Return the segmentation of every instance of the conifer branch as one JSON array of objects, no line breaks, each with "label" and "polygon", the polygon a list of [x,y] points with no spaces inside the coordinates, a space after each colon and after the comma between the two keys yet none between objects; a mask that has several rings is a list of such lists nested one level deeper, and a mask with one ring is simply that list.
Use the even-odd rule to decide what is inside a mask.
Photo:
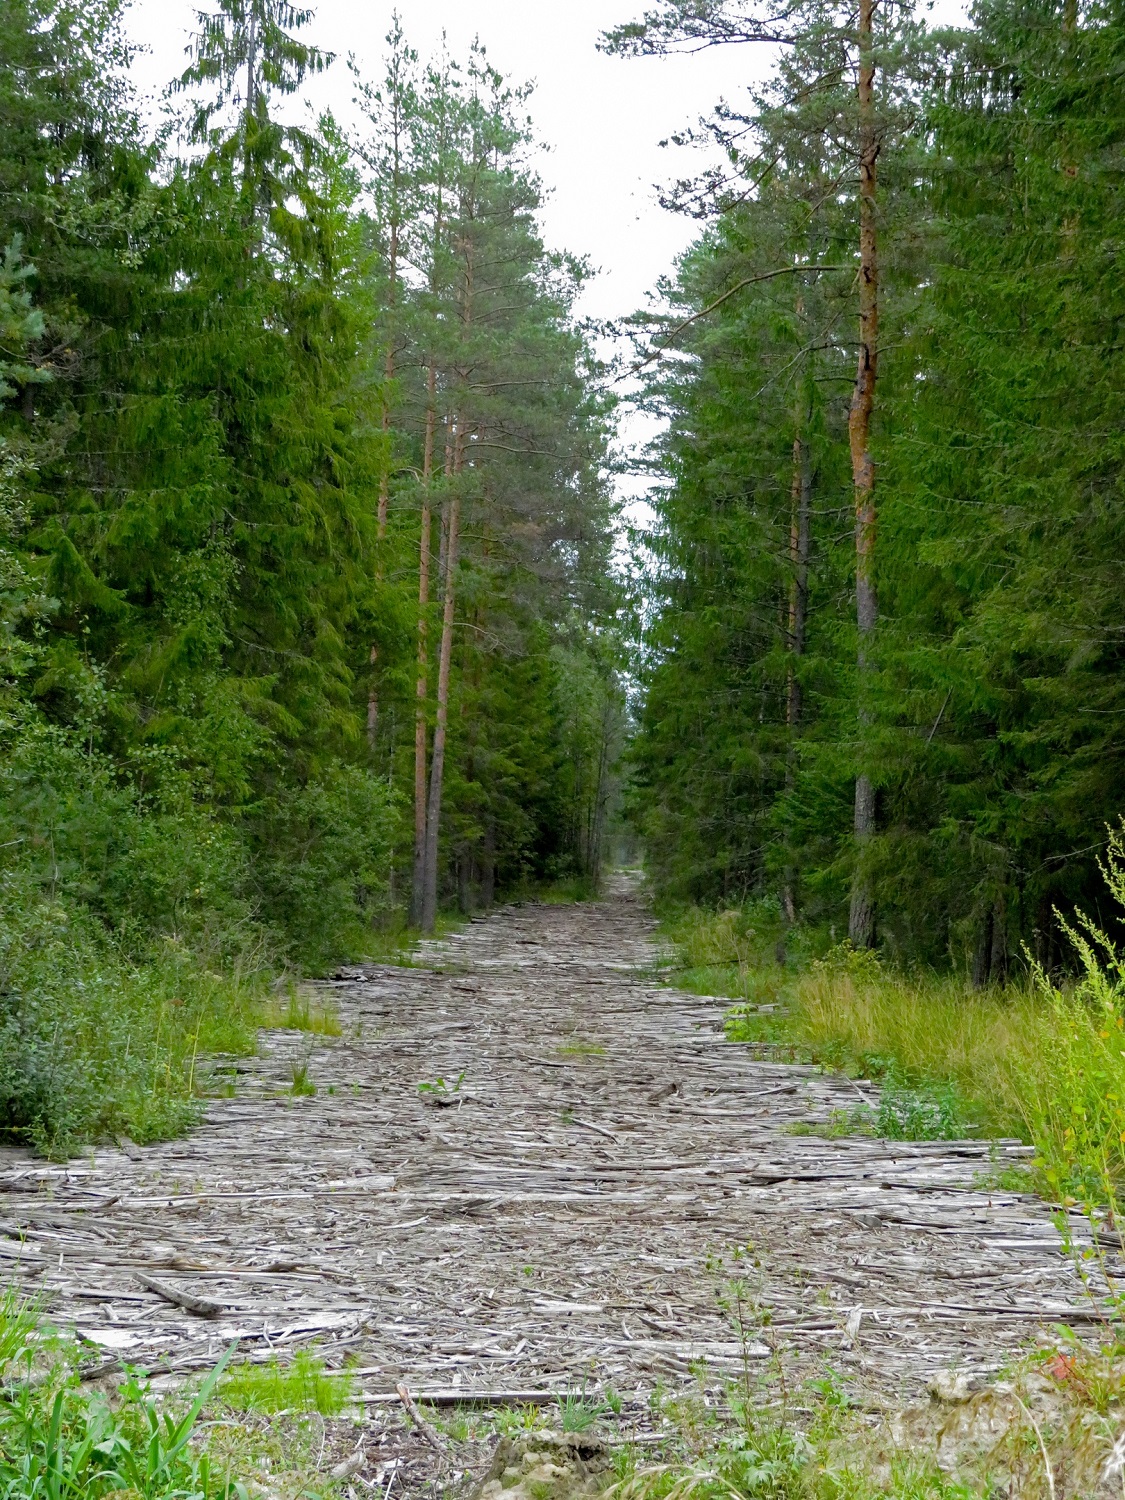
[{"label": "conifer branch", "polygon": [[647,357],[631,366],[626,375],[635,374],[661,355],[682,332],[714,311],[739,291],[750,285],[767,281],[783,275],[804,272],[838,271],[845,270],[854,271],[854,264],[836,265],[804,265],[781,268],[744,278],[706,307],[695,313],[675,327]]}]

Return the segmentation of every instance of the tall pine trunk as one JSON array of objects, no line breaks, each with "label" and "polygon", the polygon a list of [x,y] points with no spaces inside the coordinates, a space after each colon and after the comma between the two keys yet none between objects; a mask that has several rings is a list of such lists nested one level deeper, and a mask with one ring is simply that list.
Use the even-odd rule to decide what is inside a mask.
[{"label": "tall pine trunk", "polygon": [[444,525],[443,612],[437,690],[437,706],[430,772],[426,827],[423,899],[421,928],[425,934],[433,933],[437,911],[437,882],[440,822],[448,716],[451,663],[455,606],[455,590],[460,510],[460,495],[456,488],[445,503]]},{"label": "tall pine trunk", "polygon": [[[448,718],[450,681],[456,594],[460,508],[460,481],[465,459],[465,420],[463,410],[457,405],[447,425],[445,464],[447,484],[452,481],[443,507],[441,580],[443,592],[442,630],[439,657],[436,714],[426,814],[421,926],[424,934],[432,933],[436,922],[440,825]],[[473,323],[474,270],[472,241],[466,236],[459,241],[464,258],[464,278],[460,296],[460,317],[462,338]],[[468,378],[468,371],[457,371],[463,381]],[[462,214],[467,205],[463,199]]]},{"label": "tall pine trunk", "polygon": [[876,200],[878,141],[876,128],[873,23],[876,0],[860,0],[858,34],[859,67],[857,91],[859,134],[860,343],[856,378],[849,414],[849,435],[854,487],[856,558],[857,680],[860,773],[855,781],[854,828],[857,866],[853,881],[849,920],[849,938],[856,947],[871,947],[875,937],[875,911],[869,876],[865,868],[865,851],[876,824],[874,787],[864,764],[870,757],[869,733],[871,718],[869,702],[870,651],[874,643],[877,613],[874,573],[876,521],[875,471],[870,449],[877,376],[879,299]]},{"label": "tall pine trunk", "polygon": [[[786,716],[789,739],[786,768],[786,789],[791,790],[795,779],[796,738],[801,716],[802,698],[798,664],[805,651],[807,629],[809,560],[811,541],[811,512],[812,472],[804,393],[802,392],[798,419],[798,430],[794,440],[791,491],[790,565],[791,569],[787,642],[789,655]],[[787,923],[795,923],[797,916],[794,892],[795,872],[787,868],[782,893],[782,903]]]},{"label": "tall pine trunk", "polygon": [[807,624],[812,479],[810,450],[807,435],[802,430],[794,440],[791,500],[790,562],[791,568],[788,632],[789,663],[787,689],[787,726],[795,733],[801,717],[802,699],[797,664],[805,651]]},{"label": "tall pine trunk", "polygon": [[426,710],[428,678],[427,612],[429,603],[429,580],[432,516],[430,499],[436,419],[436,367],[431,360],[427,377],[427,404],[423,461],[422,506],[420,533],[419,576],[419,602],[416,689],[414,779],[414,836],[411,911],[411,921],[415,926],[421,924],[423,912],[426,839],[427,769],[427,737]]},{"label": "tall pine trunk", "polygon": [[402,223],[402,138],[404,130],[401,95],[396,85],[392,104],[391,185],[389,221],[387,307],[387,346],[385,364],[385,385],[382,402],[382,427],[384,439],[384,462],[380,480],[377,519],[378,536],[381,541],[386,534],[389,494],[391,412],[389,387],[396,374],[395,317],[398,299],[398,264]]},{"label": "tall pine trunk", "polygon": [[[392,216],[390,220],[390,242],[387,262],[387,358],[383,373],[383,471],[380,475],[380,498],[376,519],[378,541],[387,536],[387,509],[390,503],[390,384],[395,378],[395,307],[398,302],[399,280],[399,138],[398,107],[396,107],[395,124],[395,166],[393,174]],[[380,688],[377,671],[380,649],[376,644],[371,647],[371,685],[368,689],[368,748],[374,753],[380,730]],[[381,555],[375,567],[375,577],[383,581],[383,559]]]}]

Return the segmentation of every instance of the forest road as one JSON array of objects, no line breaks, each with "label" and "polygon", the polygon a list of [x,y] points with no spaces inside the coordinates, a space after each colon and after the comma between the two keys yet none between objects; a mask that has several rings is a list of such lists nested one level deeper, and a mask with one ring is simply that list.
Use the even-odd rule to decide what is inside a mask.
[{"label": "forest road", "polygon": [[[989,1146],[976,1142],[903,1143],[790,1134],[791,1127],[855,1105],[856,1085],[723,1039],[724,1000],[689,995],[658,983],[652,919],[635,880],[619,874],[596,904],[506,906],[419,951],[418,967],[351,968],[320,987],[339,1006],[341,1037],[264,1031],[260,1056],[239,1063],[235,1096],[210,1100],[202,1126],[180,1142],[102,1151],[63,1167],[9,1151],[0,1160],[3,1269],[42,1294],[55,1325],[80,1329],[95,1361],[116,1355],[154,1369],[197,1369],[237,1336],[245,1357],[316,1340],[330,1365],[358,1355],[364,1391],[510,1390],[612,1387],[626,1397],[701,1379],[715,1386],[744,1370],[767,1372],[771,1349],[785,1351],[792,1379],[829,1364],[876,1396],[907,1399],[938,1369],[956,1364],[989,1371],[1049,1323],[1091,1316],[1045,1205],[1027,1196],[971,1186],[989,1167]],[[748,1325],[743,1339],[719,1304],[723,1278],[736,1269],[746,1282]],[[755,1327],[751,1302],[770,1313],[767,1329]],[[735,1265],[731,1251],[751,1242],[755,1252]],[[294,1093],[305,1068],[316,1093]],[[1020,1148],[997,1147],[1001,1163]]]}]

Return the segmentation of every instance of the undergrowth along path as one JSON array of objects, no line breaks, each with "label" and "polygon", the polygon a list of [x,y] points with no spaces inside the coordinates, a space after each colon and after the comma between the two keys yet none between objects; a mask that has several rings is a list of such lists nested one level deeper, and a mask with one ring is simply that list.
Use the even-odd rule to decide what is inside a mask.
[{"label": "undergrowth along path", "polygon": [[[686,994],[658,983],[652,918],[633,879],[617,875],[599,903],[506,907],[419,951],[417,968],[350,968],[324,986],[340,1009],[341,1037],[265,1031],[260,1056],[240,1064],[236,1097],[211,1100],[204,1124],[187,1139],[154,1147],[105,1150],[62,1168],[10,1151],[1,1158],[3,1272],[42,1294],[50,1320],[89,1339],[92,1362],[119,1356],[157,1371],[200,1368],[236,1337],[250,1358],[317,1339],[331,1366],[357,1355],[364,1391],[508,1391],[612,1387],[629,1396],[700,1379],[716,1387],[788,1348],[794,1377],[828,1363],[875,1395],[902,1401],[951,1364],[989,1372],[1048,1325],[1094,1317],[1045,1205],[1026,1195],[972,1186],[974,1178],[1020,1156],[1024,1147],[968,1142],[902,1143],[788,1134],[792,1126],[856,1104],[856,1085],[724,1040],[724,1001]],[[740,1280],[745,1333],[736,1333],[729,1310],[732,1274]]]}]

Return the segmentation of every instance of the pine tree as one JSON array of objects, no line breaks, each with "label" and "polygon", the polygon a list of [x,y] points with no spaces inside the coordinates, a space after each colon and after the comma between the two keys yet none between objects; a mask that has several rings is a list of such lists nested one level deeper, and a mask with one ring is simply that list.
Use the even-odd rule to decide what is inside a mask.
[{"label": "pine tree", "polygon": [[[872,425],[876,404],[879,340],[879,273],[877,163],[903,131],[903,85],[909,81],[909,52],[917,37],[906,10],[878,9],[876,0],[862,0],[857,14],[814,0],[779,13],[742,6],[734,0],[671,1],[606,36],[607,50],[636,55],[754,42],[781,43],[789,55],[780,62],[774,89],[756,123],[757,162],[767,165],[747,191],[752,192],[789,157],[814,151],[820,168],[831,167],[837,173],[831,192],[847,195],[853,206],[852,242],[857,258],[859,344],[849,421],[855,519],[855,576],[859,742],[854,789],[855,870],[848,933],[856,946],[870,946],[874,939],[874,911],[866,872],[867,848],[876,823],[869,679],[877,616],[875,573],[875,465],[872,453]],[[775,275],[794,269],[791,265],[778,265]],[[845,81],[854,72],[855,86],[850,90]]]}]

